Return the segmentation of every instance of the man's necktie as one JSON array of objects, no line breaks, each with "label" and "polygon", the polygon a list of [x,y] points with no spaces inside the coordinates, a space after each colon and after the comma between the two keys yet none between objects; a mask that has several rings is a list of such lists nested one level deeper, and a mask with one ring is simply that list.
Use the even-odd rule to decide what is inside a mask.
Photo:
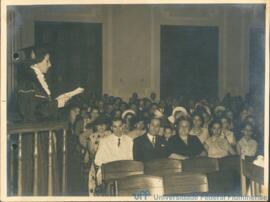
[{"label": "man's necktie", "polygon": [[118,137],[118,147],[120,147],[121,141],[120,137],[119,139]]},{"label": "man's necktie", "polygon": [[153,136],[152,140],[152,144],[154,148],[155,146],[155,136]]}]

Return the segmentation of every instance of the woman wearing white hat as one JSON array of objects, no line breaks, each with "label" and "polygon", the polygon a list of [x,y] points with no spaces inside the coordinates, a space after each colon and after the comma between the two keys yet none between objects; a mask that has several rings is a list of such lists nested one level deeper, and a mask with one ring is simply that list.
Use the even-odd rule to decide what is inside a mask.
[{"label": "woman wearing white hat", "polygon": [[168,120],[171,121],[169,122],[173,124],[182,117],[188,117],[189,115],[187,111],[184,107],[178,106],[179,107],[175,107],[173,110],[172,115],[168,117]]},{"label": "woman wearing white hat", "polygon": [[129,133],[133,128],[132,127],[132,121],[136,115],[136,112],[134,110],[130,109],[127,110],[123,112],[121,117],[125,125],[124,124],[124,129],[123,129],[125,134]]}]

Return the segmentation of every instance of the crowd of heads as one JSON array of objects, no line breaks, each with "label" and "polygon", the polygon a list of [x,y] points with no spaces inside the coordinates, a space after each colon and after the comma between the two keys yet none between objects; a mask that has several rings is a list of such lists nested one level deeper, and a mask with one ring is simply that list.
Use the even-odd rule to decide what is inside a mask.
[{"label": "crowd of heads", "polygon": [[[217,98],[213,99],[184,99],[183,97],[175,98],[168,98],[157,100],[157,96],[154,92],[148,97],[139,97],[138,93],[133,93],[127,102],[121,98],[105,94],[100,97],[93,94],[77,96],[70,105],[70,121],[73,125],[79,119],[90,119],[89,123],[85,127],[86,130],[92,130],[93,132],[111,130],[112,120],[121,120],[125,128],[124,132],[129,132],[133,130],[151,130],[149,123],[153,118],[159,120],[160,127],[163,130],[161,135],[168,136],[171,134],[185,133],[184,128],[188,128],[187,132],[192,128],[208,128],[210,136],[218,135],[222,129],[232,130],[238,140],[243,135],[248,135],[259,140],[263,133],[263,118],[263,113],[257,105],[255,99],[249,95],[244,98],[239,96],[232,96],[228,93],[221,101]],[[184,118],[185,123],[182,122]]]}]

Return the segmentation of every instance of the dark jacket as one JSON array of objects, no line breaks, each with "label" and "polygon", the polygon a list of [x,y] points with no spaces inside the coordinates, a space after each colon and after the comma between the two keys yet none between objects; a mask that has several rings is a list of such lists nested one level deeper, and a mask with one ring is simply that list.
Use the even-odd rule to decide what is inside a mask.
[{"label": "dark jacket", "polygon": [[166,142],[164,137],[156,135],[155,148],[150,141],[147,136],[147,134],[143,134],[145,135],[138,137],[134,139],[133,150],[133,154],[134,160],[141,161],[145,162],[153,159],[163,158],[167,158],[166,146]]},{"label": "dark jacket", "polygon": [[24,122],[49,121],[56,118],[57,112],[58,110],[57,105],[57,101],[51,98],[45,91],[42,87],[37,77],[35,72],[29,66],[20,77],[18,88],[17,97],[17,101],[19,113],[21,116]]},{"label": "dark jacket", "polygon": [[194,157],[200,154],[204,151],[204,148],[202,144],[199,139],[195,136],[188,135],[187,144],[185,144],[183,140],[177,135],[173,135],[175,136],[171,136],[167,144],[167,147],[168,155],[170,155],[174,153],[189,157]]}]

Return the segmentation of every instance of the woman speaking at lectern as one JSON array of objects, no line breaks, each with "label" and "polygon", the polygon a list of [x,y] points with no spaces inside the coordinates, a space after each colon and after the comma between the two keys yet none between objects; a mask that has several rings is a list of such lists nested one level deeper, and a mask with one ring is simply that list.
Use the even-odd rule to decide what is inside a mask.
[{"label": "woman speaking at lectern", "polygon": [[[83,89],[79,88],[74,91],[62,94],[56,98],[52,96],[52,91],[55,90],[50,87],[46,80],[46,74],[51,67],[50,53],[48,45],[44,45],[37,47],[30,47],[13,54],[13,60],[17,63],[18,71],[18,78],[17,105],[20,117],[19,121],[30,123],[34,125],[35,123],[52,121],[55,122],[58,118],[58,114],[59,108],[63,108],[71,97],[83,91]],[[37,169],[33,171],[38,173],[38,195],[48,195],[48,187],[46,175],[48,175],[49,164],[48,151],[51,151],[51,159],[52,163],[49,165],[54,165],[51,175],[54,181],[54,192],[58,195],[60,188],[59,176],[61,172],[58,167],[59,156],[56,155],[59,148],[61,148],[61,141],[58,141],[59,136],[55,133],[48,133],[48,131],[38,131],[38,136],[28,135],[23,135],[22,141],[23,155],[22,169],[21,170],[22,176],[27,176],[23,181],[23,195],[30,195],[32,188],[32,184],[27,182],[33,181],[33,174],[32,176],[34,161],[33,155],[35,146],[35,150],[38,154]],[[10,144],[16,144],[16,140],[10,140]],[[67,136],[67,142],[72,141],[74,139],[69,140],[70,136]],[[52,147],[49,149],[50,144]],[[33,144],[35,142],[38,144]]]},{"label": "woman speaking at lectern", "polygon": [[83,90],[81,87],[72,93],[67,93],[57,97],[58,98],[52,98],[51,89],[46,80],[46,74],[51,67],[50,53],[48,45],[44,45],[37,47],[31,47],[24,49],[13,55],[15,61],[17,60],[22,66],[20,67],[21,73],[19,76],[21,77],[18,88],[18,109],[21,117],[23,118],[24,122],[32,122],[54,120],[57,116],[58,109],[64,107],[68,100],[75,94],[81,93]]}]

